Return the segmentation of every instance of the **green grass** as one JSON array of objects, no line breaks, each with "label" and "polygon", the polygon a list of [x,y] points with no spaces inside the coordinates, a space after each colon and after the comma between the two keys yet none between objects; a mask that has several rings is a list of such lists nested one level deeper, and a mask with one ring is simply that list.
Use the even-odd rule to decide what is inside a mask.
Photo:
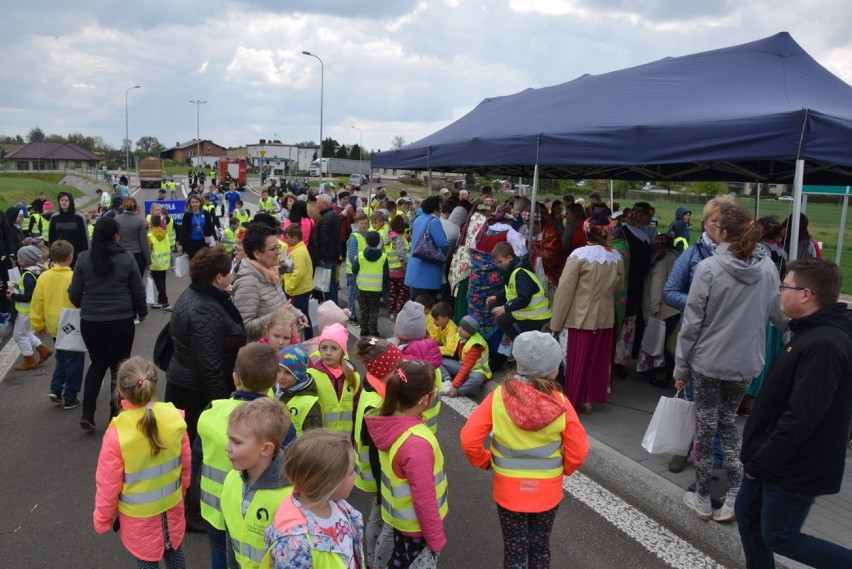
[{"label": "green grass", "polygon": [[37,198],[38,193],[45,192],[48,198],[56,204],[56,196],[59,191],[65,191],[73,195],[75,199],[80,197],[84,194],[75,188],[65,185],[60,185],[59,181],[64,178],[66,174],[40,173],[0,173],[0,210],[4,211],[22,201],[29,203]]}]

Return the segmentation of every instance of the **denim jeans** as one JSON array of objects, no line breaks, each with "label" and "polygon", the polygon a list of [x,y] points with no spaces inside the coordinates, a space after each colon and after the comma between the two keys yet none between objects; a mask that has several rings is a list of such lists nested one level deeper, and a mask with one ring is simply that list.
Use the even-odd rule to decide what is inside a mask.
[{"label": "denim jeans", "polygon": [[[457,395],[464,395],[475,390],[479,390],[484,383],[486,379],[482,373],[476,372],[470,372],[465,380],[457,390]],[[452,381],[459,372],[462,366],[461,362],[453,358],[443,357],[440,369],[442,377],[442,381]]]},{"label": "denim jeans", "polygon": [[305,341],[313,338],[313,326],[315,323],[310,320],[309,308],[309,304],[311,296],[311,291],[303,294],[291,296],[292,306],[301,311],[308,319],[308,324],[303,331]]},{"label": "denim jeans", "polygon": [[833,543],[800,532],[816,496],[790,492],[778,486],[758,479],[751,480],[744,476],[735,505],[735,511],[748,569],[775,569],[773,552],[809,566],[825,569],[852,567],[852,550]]},{"label": "denim jeans", "polygon": [[219,530],[212,526],[209,522],[205,521],[204,525],[207,534],[210,547],[211,561],[211,569],[227,569],[226,548],[227,547],[226,534],[225,530]]},{"label": "denim jeans", "polygon": [[80,352],[56,349],[54,356],[54,370],[51,381],[50,388],[51,392],[62,395],[66,404],[71,404],[76,400],[82,385],[85,360],[85,352]]},{"label": "denim jeans", "polygon": [[352,318],[356,319],[358,318],[357,305],[356,300],[358,291],[356,283],[356,275],[347,272],[347,304]]}]

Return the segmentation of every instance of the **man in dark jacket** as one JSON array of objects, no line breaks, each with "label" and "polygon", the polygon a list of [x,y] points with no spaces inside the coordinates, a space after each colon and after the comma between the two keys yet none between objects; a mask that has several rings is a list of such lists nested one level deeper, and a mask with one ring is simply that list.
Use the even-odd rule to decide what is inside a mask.
[{"label": "man in dark jacket", "polygon": [[49,245],[60,239],[70,242],[74,249],[74,257],[72,263],[72,268],[75,264],[79,253],[89,248],[88,235],[85,219],[81,213],[75,211],[74,197],[69,192],[59,192],[57,199],[60,209],[50,217],[48,236]]},{"label": "man in dark jacket", "polygon": [[785,345],[764,381],[744,430],[741,457],[746,475],[736,498],[735,510],[748,568],[774,568],[773,552],[813,567],[852,567],[852,550],[800,532],[801,528],[816,497],[839,492],[844,472],[852,396],[852,316],[844,303],[838,303],[841,275],[838,266],[823,257],[790,262],[780,290],[781,310],[790,317],[791,340]]},{"label": "man in dark jacket", "polygon": [[317,225],[317,247],[319,262],[319,266],[331,270],[332,278],[329,292],[324,294],[325,300],[330,300],[337,304],[338,298],[337,265],[341,255],[340,232],[340,218],[333,208],[331,197],[326,194],[319,194],[317,198],[317,208],[320,214],[320,219]]}]

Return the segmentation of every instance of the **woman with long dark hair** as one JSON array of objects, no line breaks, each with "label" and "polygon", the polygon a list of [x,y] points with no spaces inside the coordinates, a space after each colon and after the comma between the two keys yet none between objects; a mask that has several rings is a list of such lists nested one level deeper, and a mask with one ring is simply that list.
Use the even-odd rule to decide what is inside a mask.
[{"label": "woman with long dark hair", "polygon": [[[82,417],[80,423],[83,430],[95,430],[94,416],[102,381],[107,368],[111,373],[110,394],[114,393],[119,363],[130,357],[135,334],[134,318],[144,322],[147,312],[145,292],[136,260],[118,244],[119,236],[118,225],[114,218],[103,217],[95,223],[90,249],[80,253],[68,291],[71,302],[81,310],[81,333],[91,360],[85,379]],[[111,417],[118,413],[115,402],[111,399]]]}]

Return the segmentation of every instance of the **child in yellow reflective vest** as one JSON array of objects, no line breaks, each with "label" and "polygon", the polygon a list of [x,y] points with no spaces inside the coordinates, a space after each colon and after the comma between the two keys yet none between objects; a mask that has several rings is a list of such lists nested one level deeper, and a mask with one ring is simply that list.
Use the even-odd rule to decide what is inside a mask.
[{"label": "child in yellow reflective vest", "polygon": [[294,486],[293,493],[281,504],[264,536],[267,552],[261,564],[264,569],[285,569],[311,567],[322,569],[337,567],[363,569],[367,568],[363,548],[363,519],[360,513],[346,501],[356,480],[352,445],[347,434],[318,429],[306,433],[288,447],[284,463],[284,473]]},{"label": "child in yellow reflective vest", "polygon": [[404,235],[407,227],[405,220],[402,216],[398,215],[391,220],[390,227],[384,247],[384,251],[387,257],[389,273],[389,310],[392,320],[401,311],[403,306],[410,296],[408,287],[404,284],[406,268],[408,261],[410,244]]},{"label": "child in yellow reflective vest", "polygon": [[492,374],[489,364],[489,348],[487,343],[478,331],[479,325],[476,319],[471,315],[467,315],[459,322],[457,349],[456,353],[451,357],[443,357],[441,371],[444,382],[443,388],[446,395],[452,397],[465,394],[471,391],[480,389],[484,382],[491,378]]},{"label": "child in yellow reflective vest", "polygon": [[392,548],[380,547],[376,550],[375,567],[435,567],[440,552],[446,544],[444,521],[448,511],[446,480],[443,454],[435,436],[423,421],[422,413],[430,407],[439,390],[435,384],[434,368],[426,362],[404,362],[399,363],[385,379],[385,394],[378,415],[365,417],[368,431],[378,450],[381,469],[381,512],[385,527],[378,544],[387,544],[386,534],[392,533]]},{"label": "child in yellow reflective vest", "polygon": [[156,402],[157,371],[152,362],[135,355],[120,365],[117,376],[122,410],[111,422],[105,433],[97,465],[94,526],[97,533],[104,533],[111,529],[120,530],[122,543],[140,565],[145,562],[156,564],[163,558],[168,569],[178,569],[186,566],[182,548],[185,526],[183,497],[190,484],[190,446],[182,410],[177,409],[170,403]]},{"label": "child in yellow reflective vest", "polygon": [[301,436],[306,431],[322,427],[322,414],[316,385],[312,376],[307,371],[309,355],[301,345],[285,346],[278,353],[278,363],[279,367],[277,392],[280,400],[288,407],[297,437]]},{"label": "child in yellow reflective vest", "polygon": [[161,216],[153,213],[150,217],[150,228],[147,235],[148,243],[151,256],[150,275],[157,289],[158,297],[152,308],[160,308],[169,311],[171,310],[166,291],[166,276],[171,264],[171,247],[166,230],[161,227]]},{"label": "child in yellow reflective vest", "polygon": [[[14,368],[17,372],[35,369],[45,361],[53,354],[53,350],[44,345],[33,332],[30,323],[30,306],[37,280],[43,269],[41,252],[39,248],[33,245],[26,245],[17,250],[17,263],[21,269],[21,279],[11,287],[7,287],[6,296],[13,304],[18,313],[13,330],[13,338],[23,357],[22,362]],[[36,350],[40,356],[37,362],[34,356]]]},{"label": "child in yellow reflective vest", "polygon": [[228,474],[223,485],[221,503],[226,535],[228,566],[244,569],[254,569],[260,566],[266,552],[263,535],[281,504],[292,493],[293,488],[283,471],[284,453],[280,443],[290,427],[289,415],[283,405],[273,398],[263,397],[240,405],[229,416],[227,430],[228,443],[225,448],[233,468]]},{"label": "child in yellow reflective vest", "polygon": [[319,342],[319,355],[310,357],[308,373],[314,378],[316,385],[323,417],[323,427],[342,432],[350,436],[353,431],[354,412],[357,407],[361,381],[351,362],[346,358],[348,334],[347,330],[340,324],[334,324],[323,329]]}]

